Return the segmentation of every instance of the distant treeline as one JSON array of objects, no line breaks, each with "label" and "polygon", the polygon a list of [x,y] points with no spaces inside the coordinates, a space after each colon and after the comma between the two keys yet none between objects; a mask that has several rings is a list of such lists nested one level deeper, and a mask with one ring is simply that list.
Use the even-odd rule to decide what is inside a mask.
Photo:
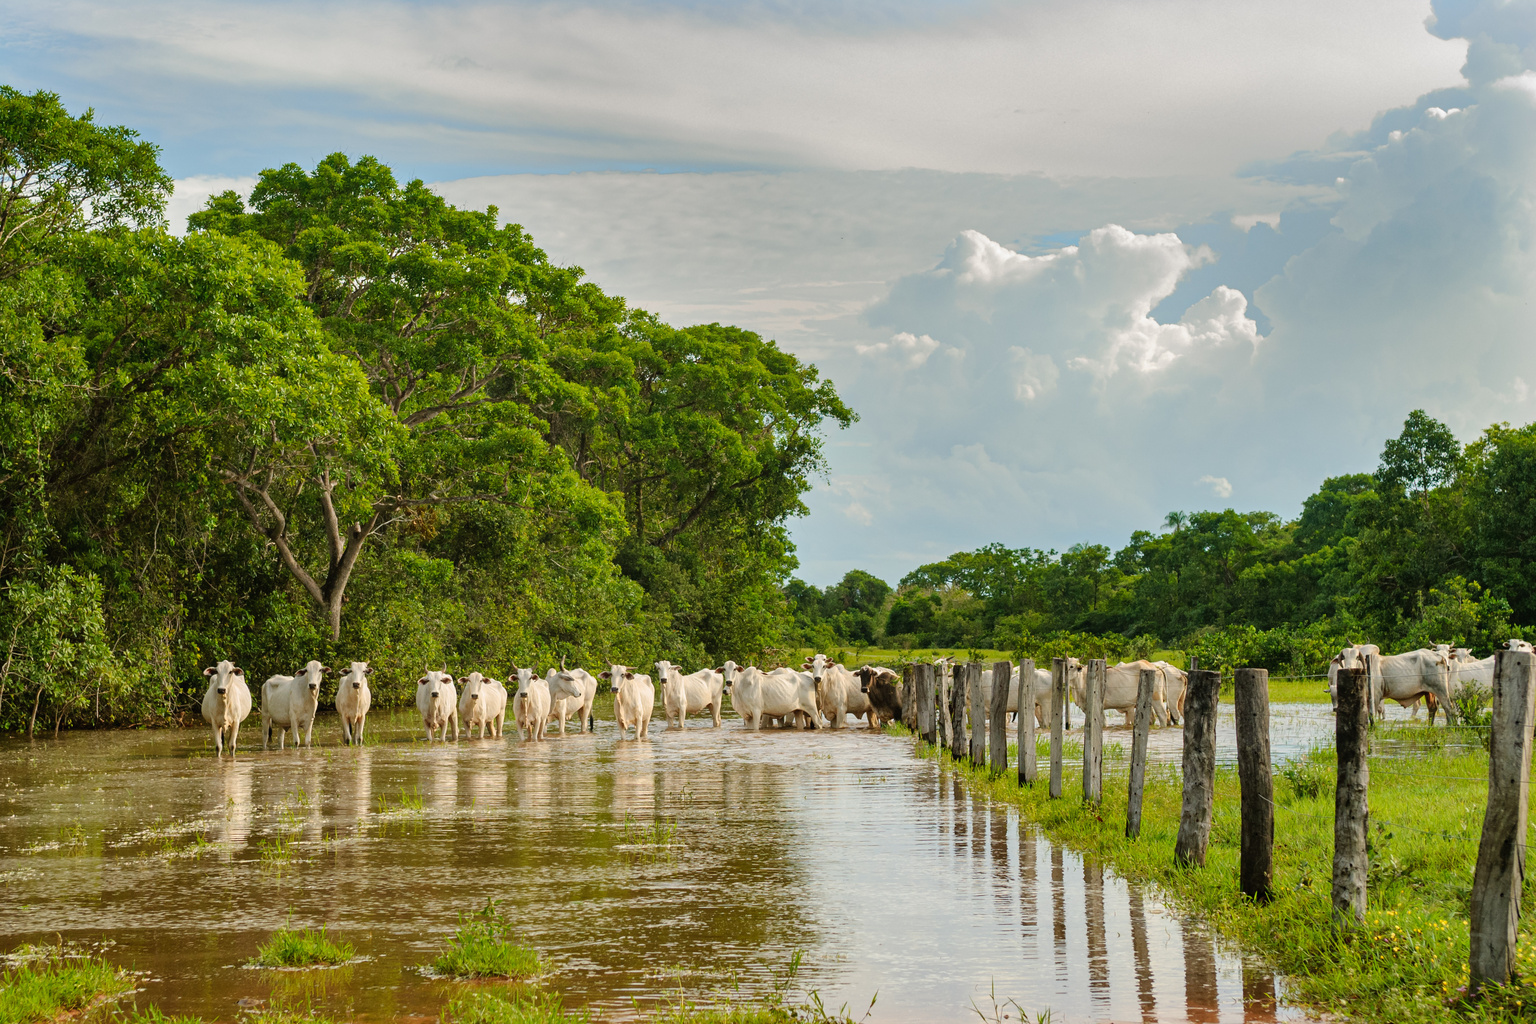
[{"label": "distant treeline", "polygon": [[163,721],[194,708],[207,664],[228,657],[256,680],[314,659],[374,662],[376,700],[401,702],[425,667],[505,671],[515,664],[749,660],[792,628],[783,587],[796,563],[785,526],[823,465],[821,428],[855,418],[818,371],[749,331],[716,324],[674,329],[550,260],[517,224],[501,224],[496,209],[461,210],[367,156],[264,171],[249,198],[225,192],[192,217],[185,238],[167,233],[162,215],[172,187],[155,150],[131,130],[68,114],[55,95],[0,88],[0,729]]},{"label": "distant treeline", "polygon": [[1377,471],[1327,479],[1289,523],[1269,512],[1170,513],[1160,533],[1137,531],[1118,552],[1104,545],[1078,544],[1064,552],[991,545],[917,568],[892,587],[857,569],[825,592],[796,580],[789,584],[799,643],[811,647],[843,646],[997,648],[1047,656],[1096,649],[1116,658],[1168,647],[1201,654],[1208,664],[1262,666],[1281,671],[1319,672],[1341,644],[1369,639],[1393,650],[1447,641],[1485,655],[1509,637],[1536,631],[1536,426],[1491,425],[1476,442],[1462,446],[1446,426],[1418,410],[1409,416],[1399,437],[1386,442]]}]

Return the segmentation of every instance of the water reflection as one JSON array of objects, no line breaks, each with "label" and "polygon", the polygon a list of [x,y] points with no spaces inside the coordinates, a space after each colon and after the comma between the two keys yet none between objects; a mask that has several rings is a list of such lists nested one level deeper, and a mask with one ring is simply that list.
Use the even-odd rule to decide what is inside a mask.
[{"label": "water reflection", "polygon": [[[210,1018],[234,1018],[240,998],[305,1006],[350,1020],[436,1018],[449,987],[417,973],[465,912],[493,897],[559,968],[551,983],[572,1002],[620,1020],[682,988],[705,1001],[735,978],[745,994],[766,992],[795,949],[805,949],[803,978],[831,1006],[863,1007],[878,992],[873,1021],[963,1021],[1008,999],[1061,1020],[1276,1021],[1296,1018],[1263,966],[1223,955],[1201,928],[1190,926],[1103,866],[1049,843],[1012,809],[990,806],[896,740],[851,729],[840,734],[658,729],[651,742],[616,742],[612,729],[534,745],[510,741],[429,747],[409,742],[410,718],[369,724],[375,746],[242,754],[231,762],[204,757],[202,731],[69,736],[56,743],[0,743],[0,878],[0,943],[63,937],[117,942],[113,955],[149,973],[139,1004]],[[240,967],[272,930],[287,923],[329,926],[367,957],[342,971],[293,976]],[[77,824],[96,841],[66,848],[59,837]]]}]

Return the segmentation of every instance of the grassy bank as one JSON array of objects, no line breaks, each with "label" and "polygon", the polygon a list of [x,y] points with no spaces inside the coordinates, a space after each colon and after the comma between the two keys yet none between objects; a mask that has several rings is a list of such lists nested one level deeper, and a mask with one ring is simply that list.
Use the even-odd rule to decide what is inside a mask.
[{"label": "grassy bank", "polygon": [[[1215,811],[1206,868],[1185,870],[1174,867],[1172,853],[1180,815],[1181,788],[1176,768],[1152,768],[1146,789],[1141,838],[1125,839],[1126,766],[1107,763],[1103,806],[1096,810],[1081,803],[1081,764],[1066,769],[1065,800],[1049,800],[1044,779],[1034,787],[1020,787],[1012,773],[996,779],[920,742],[918,752],[961,774],[972,791],[1018,807],[1023,817],[1069,847],[1101,858],[1129,880],[1155,882],[1178,904],[1201,915],[1229,939],[1265,957],[1291,978],[1291,995],[1317,1007],[1363,1020],[1399,1023],[1445,1021],[1454,1010],[1466,1021],[1506,1021],[1536,1018],[1536,985],[1521,982],[1467,1007],[1456,999],[1467,975],[1469,898],[1487,792],[1488,756],[1461,732],[1412,726],[1378,731],[1376,747],[1397,749],[1399,756],[1372,756],[1370,781],[1371,849],[1367,922],[1357,933],[1340,937],[1330,926],[1335,754],[1330,748],[1277,768],[1275,800],[1275,902],[1258,906],[1239,894],[1239,788],[1235,770],[1217,770]],[[1536,979],[1536,942],[1527,917],[1522,927],[1519,960],[1524,977]]]},{"label": "grassy bank", "polygon": [[102,960],[69,954],[63,948],[47,949],[24,947],[11,955],[12,965],[0,973],[0,1024],[31,1024],[42,1021],[51,1021],[86,1009],[132,988],[132,980],[125,974]]}]

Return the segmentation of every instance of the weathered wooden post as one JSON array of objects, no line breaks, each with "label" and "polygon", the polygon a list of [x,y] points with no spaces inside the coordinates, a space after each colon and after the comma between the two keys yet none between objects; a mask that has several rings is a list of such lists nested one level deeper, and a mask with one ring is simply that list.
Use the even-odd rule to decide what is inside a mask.
[{"label": "weathered wooden post", "polygon": [[945,663],[941,660],[937,660],[931,665],[934,678],[936,712],[936,726],[937,744],[943,748],[948,748],[951,741],[949,702],[950,692],[950,683]]},{"label": "weathered wooden post", "polygon": [[1174,852],[1175,862],[1183,866],[1204,866],[1213,812],[1216,720],[1220,681],[1220,671],[1195,670],[1189,674],[1183,734],[1183,784],[1180,826]]},{"label": "weathered wooden post", "polygon": [[1133,839],[1139,837],[1146,770],[1147,752],[1152,711],[1152,703],[1156,691],[1158,672],[1152,669],[1142,669],[1139,674],[1138,696],[1134,722],[1127,810],[1126,837]]},{"label": "weathered wooden post", "polygon": [[1507,984],[1514,969],[1525,862],[1525,843],[1529,811],[1528,786],[1532,755],[1533,713],[1532,655],[1528,652],[1496,651],[1493,684],[1493,714],[1490,748],[1489,793],[1472,890],[1470,914],[1470,992],[1475,993],[1483,984]]},{"label": "weathered wooden post", "polygon": [[988,763],[994,776],[1007,771],[1006,734],[1007,703],[1012,683],[1012,664],[1006,660],[993,664],[992,684],[993,688],[989,710],[989,740]]},{"label": "weathered wooden post", "polygon": [[1021,785],[1033,785],[1037,776],[1037,760],[1035,734],[1034,693],[1036,673],[1033,659],[1021,659],[1020,667],[1018,725],[1018,780]]},{"label": "weathered wooden post", "polygon": [[1236,736],[1241,797],[1240,888],[1245,895],[1263,904],[1272,901],[1274,818],[1267,669],[1242,668],[1235,671]]},{"label": "weathered wooden post", "polygon": [[930,745],[937,745],[935,695],[932,665],[924,664],[913,665],[914,673],[915,698],[918,719],[917,723],[919,734],[922,740]]},{"label": "weathered wooden post", "polygon": [[1102,798],[1102,743],[1104,690],[1106,679],[1106,661],[1102,659],[1090,659],[1086,669],[1086,705],[1083,744],[1084,755],[1083,798],[1086,803],[1099,804]]},{"label": "weathered wooden post", "polygon": [[967,683],[969,726],[969,758],[974,765],[980,766],[986,763],[987,745],[987,731],[986,726],[987,704],[981,683],[983,667],[978,661],[967,664]]},{"label": "weathered wooden post", "polygon": [[1369,677],[1364,669],[1340,669],[1337,673],[1336,735],[1337,769],[1335,808],[1335,846],[1332,877],[1332,916],[1335,927],[1352,927],[1363,923],[1366,903],[1368,808]]},{"label": "weathered wooden post", "polygon": [[1067,658],[1052,658],[1052,683],[1049,796],[1052,800],[1062,798],[1062,755],[1067,683]]},{"label": "weathered wooden post", "polygon": [[914,663],[908,662],[903,665],[901,696],[902,718],[902,724],[915,733],[919,733],[916,693],[916,668]]},{"label": "weathered wooden post", "polygon": [[950,708],[951,716],[951,755],[956,760],[969,759],[969,752],[965,719],[969,686],[969,665],[955,664],[952,668],[952,684]]}]

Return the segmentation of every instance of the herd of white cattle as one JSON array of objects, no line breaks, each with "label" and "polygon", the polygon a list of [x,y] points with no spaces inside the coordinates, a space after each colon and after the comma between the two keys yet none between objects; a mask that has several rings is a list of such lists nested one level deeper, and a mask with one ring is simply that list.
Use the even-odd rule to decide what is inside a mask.
[{"label": "herd of white cattle", "polygon": [[[707,712],[719,728],[727,695],[746,729],[769,725],[841,729],[852,715],[877,731],[884,722],[910,720],[913,700],[892,668],[866,665],[854,671],[818,653],[797,669],[744,667],[732,662],[686,674],[668,661],[655,662],[668,727],[682,727],[688,715]],[[501,737],[509,703],[518,734],[525,740],[543,741],[549,725],[558,721],[562,736],[573,717],[578,732],[596,729],[592,713],[600,678],[611,681],[615,693],[614,716],[621,737],[647,738],[657,690],[651,676],[617,663],[597,675],[563,665],[540,676],[531,668],[514,668],[516,690],[477,671],[456,678],[447,671],[428,671],[417,680],[416,702],[428,742],[469,735]],[[1328,690],[1336,701],[1339,670],[1365,670],[1376,716],[1388,698],[1416,711],[1422,699],[1432,724],[1438,706],[1453,714],[1452,699],[1461,687],[1474,683],[1491,688],[1495,658],[1474,659],[1467,649],[1444,646],[1384,656],[1375,644],[1344,647],[1329,665]],[[294,676],[273,675],[263,683],[260,711],[264,749],[274,741],[282,749],[290,731],[296,744],[310,745],[324,678],[334,670],[312,660]],[[1156,673],[1152,712],[1159,725],[1181,725],[1188,674],[1167,662],[1138,660],[1106,667],[1102,707],[1133,715],[1143,669]],[[201,706],[218,753],[236,749],[240,725],[252,713],[252,696],[242,669],[228,660],[204,670],[209,683]],[[362,743],[371,697],[368,662],[353,662],[339,677],[335,699],[344,744]],[[1051,671],[1038,667],[1030,680],[1033,716],[1041,729],[1048,725],[1052,701]],[[1064,659],[1070,702],[1086,709],[1086,662]],[[936,659],[939,714],[947,719],[955,660]],[[1024,688],[1019,666],[1012,666],[1006,711],[1017,716]],[[980,676],[983,708],[991,708],[993,671],[985,668]],[[1509,640],[1508,650],[1532,651],[1528,641]]]},{"label": "herd of white cattle", "polygon": [[[1344,648],[1331,661],[1328,674],[1328,691],[1333,702],[1337,704],[1337,675],[1340,670],[1349,669],[1367,672],[1372,713],[1378,718],[1383,714],[1384,700],[1393,700],[1405,707],[1412,707],[1416,717],[1421,699],[1428,709],[1429,723],[1433,724],[1437,707],[1444,706],[1448,723],[1455,714],[1454,698],[1466,687],[1475,685],[1491,691],[1496,656],[1477,659],[1465,648],[1454,648],[1446,644],[1392,655],[1383,655],[1376,644],[1361,644]],[[1533,652],[1532,643],[1521,639],[1509,639],[1504,648],[1511,651]]]}]

